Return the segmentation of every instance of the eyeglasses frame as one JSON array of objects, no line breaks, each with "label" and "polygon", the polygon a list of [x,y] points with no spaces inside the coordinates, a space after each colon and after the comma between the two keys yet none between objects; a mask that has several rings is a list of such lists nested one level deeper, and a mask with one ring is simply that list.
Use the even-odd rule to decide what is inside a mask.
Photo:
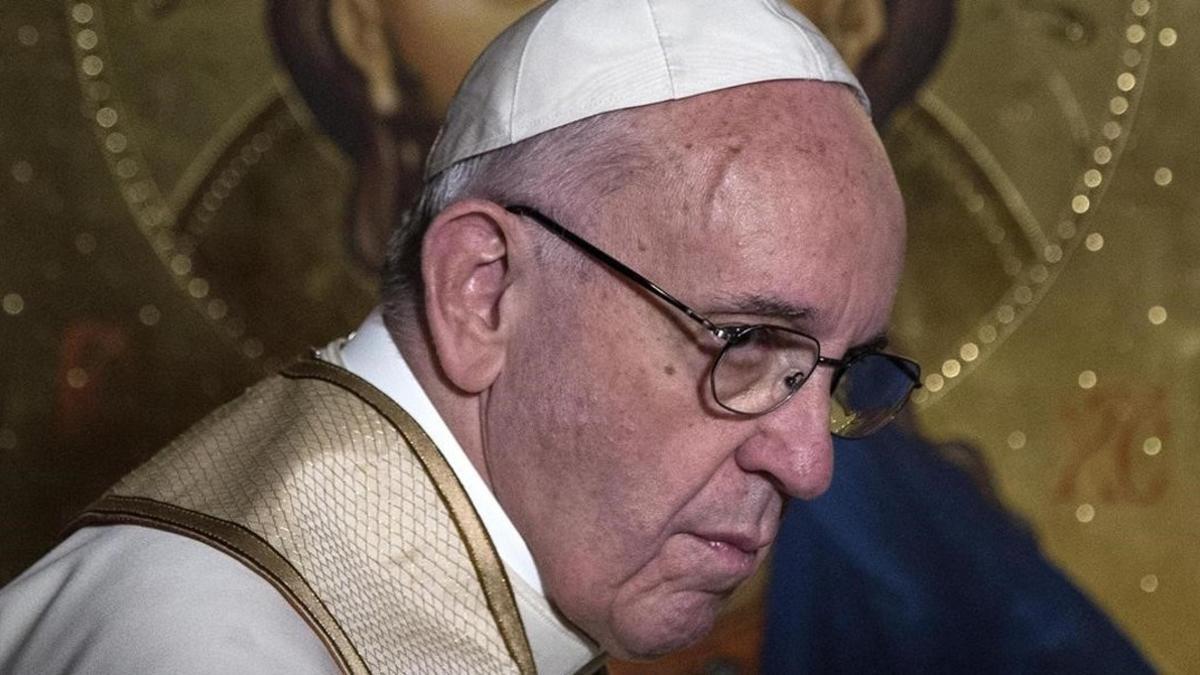
[{"label": "eyeglasses frame", "polygon": [[[508,212],[534,221],[555,235],[579,248],[607,267],[628,279],[676,309],[697,323],[724,344],[709,370],[709,382],[714,401],[722,408],[734,414],[752,417],[770,413],[785,404],[806,382],[819,365],[834,368],[830,389],[834,391],[847,369],[859,358],[869,355],[880,355],[892,361],[913,380],[913,389],[921,388],[919,364],[905,357],[882,351],[885,339],[849,350],[841,360],[822,356],[820,340],[801,331],[772,324],[735,324],[719,325],[686,304],[643,275],[533,207],[520,204],[512,204],[504,207]],[[798,383],[788,383],[790,391],[784,398],[765,410],[749,413],[729,407],[717,395],[715,376],[717,367],[729,349],[737,344],[739,340],[761,329],[779,330],[797,335],[811,341],[816,347],[817,357],[812,369]],[[893,415],[901,410],[907,402],[907,398],[895,408]]]}]

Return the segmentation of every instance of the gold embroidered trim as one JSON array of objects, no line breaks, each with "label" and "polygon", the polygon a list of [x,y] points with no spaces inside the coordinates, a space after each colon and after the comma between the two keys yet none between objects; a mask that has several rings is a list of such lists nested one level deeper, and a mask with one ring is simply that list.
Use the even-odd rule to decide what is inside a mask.
[{"label": "gold embroidered trim", "polygon": [[342,388],[368,404],[387,420],[405,439],[429,476],[447,508],[465,546],[480,582],[489,608],[510,655],[522,673],[532,674],[537,672],[509,580],[493,543],[463,487],[441,453],[411,416],[392,400],[368,382],[348,371],[323,361],[307,359],[291,364],[280,373],[285,377],[318,379]]},{"label": "gold embroidered trim", "polygon": [[215,547],[240,561],[272,584],[310,625],[326,647],[337,666],[348,675],[367,675],[370,671],[350,640],[336,620],[296,569],[266,541],[246,527],[198,512],[150,499],[138,497],[106,496],[98,500],[67,526],[66,533],[91,525],[132,524],[161,529],[192,538]]}]

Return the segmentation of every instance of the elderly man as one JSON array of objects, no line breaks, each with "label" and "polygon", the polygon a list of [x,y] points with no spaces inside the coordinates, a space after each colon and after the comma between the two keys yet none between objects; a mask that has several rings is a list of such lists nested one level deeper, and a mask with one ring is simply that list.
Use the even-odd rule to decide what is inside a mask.
[{"label": "elderly man", "polygon": [[[777,0],[563,0],[538,7],[502,34],[471,68],[428,159],[424,192],[388,250],[382,306],[355,332],[230,403],[118,484],[77,521],[75,534],[0,594],[0,670],[7,672],[590,672],[609,654],[647,659],[684,646],[706,634],[724,598],[765,559],[788,497],[813,498],[828,486],[833,466],[831,436],[869,435],[896,415],[919,378],[915,363],[880,351],[904,254],[902,203],[857,83],[826,41],[796,12]],[[371,12],[347,17],[370,61]]]}]

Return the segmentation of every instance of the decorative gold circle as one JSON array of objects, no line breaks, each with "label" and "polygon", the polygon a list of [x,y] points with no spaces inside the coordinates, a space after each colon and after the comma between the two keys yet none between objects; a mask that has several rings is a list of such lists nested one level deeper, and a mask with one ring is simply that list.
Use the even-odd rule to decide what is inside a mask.
[{"label": "decorative gold circle", "polygon": [[1017,450],[1024,448],[1027,442],[1027,438],[1025,433],[1019,430],[1017,430],[1010,433],[1006,439],[1006,443],[1010,449]]},{"label": "decorative gold circle", "polygon": [[0,305],[5,313],[11,316],[20,315],[25,308],[25,302],[23,297],[17,292],[8,292],[0,301]]},{"label": "decorative gold circle", "polygon": [[961,346],[959,354],[962,360],[969,363],[975,360],[979,357],[980,351],[979,346],[972,342],[968,342]]},{"label": "decorative gold circle", "polygon": [[11,168],[11,174],[16,182],[24,184],[31,182],[34,176],[34,168],[30,162],[23,160],[19,160],[14,162]]},{"label": "decorative gold circle", "polygon": [[81,255],[90,255],[96,250],[98,243],[94,235],[89,232],[82,232],[75,237],[73,242],[76,249]]},{"label": "decorative gold circle", "polygon": [[78,367],[73,367],[68,370],[66,376],[68,387],[75,389],[80,389],[86,386],[89,380],[89,375],[85,369]]},{"label": "decorative gold circle", "polygon": [[35,26],[29,25],[23,25],[17,29],[17,35],[18,43],[25,47],[31,47],[35,45],[41,37]]},{"label": "decorative gold circle", "polygon": [[158,324],[162,316],[161,312],[154,304],[148,304],[140,307],[138,314],[138,318],[141,323],[146,326],[154,326]]},{"label": "decorative gold circle", "polygon": [[99,40],[97,33],[90,29],[84,29],[77,34],[75,41],[79,48],[85,50],[90,50],[97,47]]},{"label": "decorative gold circle", "polygon": [[1095,372],[1091,370],[1083,370],[1077,378],[1078,386],[1083,389],[1091,389],[1095,387],[1098,382],[1098,378]]},{"label": "decorative gold circle", "polygon": [[190,296],[197,299],[204,298],[209,294],[210,288],[208,281],[202,278],[197,277],[190,280],[187,285],[187,289]]},{"label": "decorative gold circle", "polygon": [[1142,449],[1145,454],[1149,456],[1154,456],[1159,454],[1163,447],[1161,439],[1156,436],[1146,438],[1142,445]]},{"label": "decorative gold circle", "polygon": [[937,392],[941,390],[945,383],[945,382],[942,376],[938,374],[931,374],[926,378],[925,387],[929,392]]},{"label": "decorative gold circle", "polygon": [[78,3],[72,8],[71,13],[72,18],[79,24],[86,24],[92,21],[94,17],[94,12],[92,6],[86,3]]},{"label": "decorative gold circle", "polygon": [[961,371],[961,364],[958,360],[952,359],[947,359],[942,366],[942,373],[948,380],[958,376]]},{"label": "decorative gold circle", "polygon": [[1096,513],[1095,507],[1088,503],[1083,503],[1078,506],[1075,512],[1076,519],[1081,523],[1089,523],[1094,520]]}]

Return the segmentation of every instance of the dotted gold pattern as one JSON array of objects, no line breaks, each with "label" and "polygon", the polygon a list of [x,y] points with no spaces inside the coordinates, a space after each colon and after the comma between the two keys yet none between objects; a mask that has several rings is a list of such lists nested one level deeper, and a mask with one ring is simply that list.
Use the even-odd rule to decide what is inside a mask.
[{"label": "dotted gold pattern", "polygon": [[[186,234],[178,234],[180,210],[172,205],[151,174],[145,155],[124,127],[122,102],[107,79],[110,57],[107,51],[102,13],[96,3],[68,1],[66,5],[68,24],[72,33],[77,75],[96,137],[124,200],[140,231],[167,272],[173,284],[200,314],[217,325],[219,334],[248,360],[258,365],[265,352],[260,338],[246,334],[246,320],[242,313],[231,311],[231,301],[217,292],[211,280],[200,275],[194,260],[195,238]],[[239,185],[248,167],[262,158],[280,135],[291,130],[296,124],[290,115],[276,114],[269,119],[264,129],[252,137],[203,189],[194,218],[205,225],[223,202]],[[139,320],[146,326],[156,326],[161,315],[139,312]],[[75,243],[81,253],[88,254],[95,244],[82,245],[78,238]]]},{"label": "dotted gold pattern", "polygon": [[[1107,98],[1106,116],[1097,132],[1101,139],[1090,152],[1091,165],[1079,174],[1074,192],[1063,207],[1054,229],[1059,241],[1047,241],[1041,248],[1041,260],[1025,269],[1018,269],[1019,260],[1008,270],[1015,278],[1009,290],[980,324],[952,347],[951,353],[972,354],[974,358],[943,362],[942,367],[924,376],[924,388],[917,391],[912,401],[919,409],[934,405],[989,357],[1028,317],[1081,246],[1092,252],[1100,251],[1104,244],[1103,234],[1090,228],[1090,218],[1103,198],[1129,137],[1143,89],[1142,83],[1156,42],[1166,46],[1174,45],[1179,36],[1173,29],[1160,31],[1158,41],[1146,38],[1153,30],[1154,6],[1147,0],[1134,0],[1130,6],[1124,31],[1127,47],[1121,55],[1119,72],[1112,80],[1113,91]],[[1169,185],[1172,179],[1170,168],[1162,167],[1155,173],[1154,180],[1160,186]],[[925,94],[919,102],[923,107],[936,109],[940,102]],[[977,142],[960,131],[955,139],[968,146]],[[988,158],[986,150],[978,147],[970,154],[977,159]],[[1000,236],[988,239],[994,244],[1000,244]],[[1020,222],[1022,213],[1014,211]]]}]

